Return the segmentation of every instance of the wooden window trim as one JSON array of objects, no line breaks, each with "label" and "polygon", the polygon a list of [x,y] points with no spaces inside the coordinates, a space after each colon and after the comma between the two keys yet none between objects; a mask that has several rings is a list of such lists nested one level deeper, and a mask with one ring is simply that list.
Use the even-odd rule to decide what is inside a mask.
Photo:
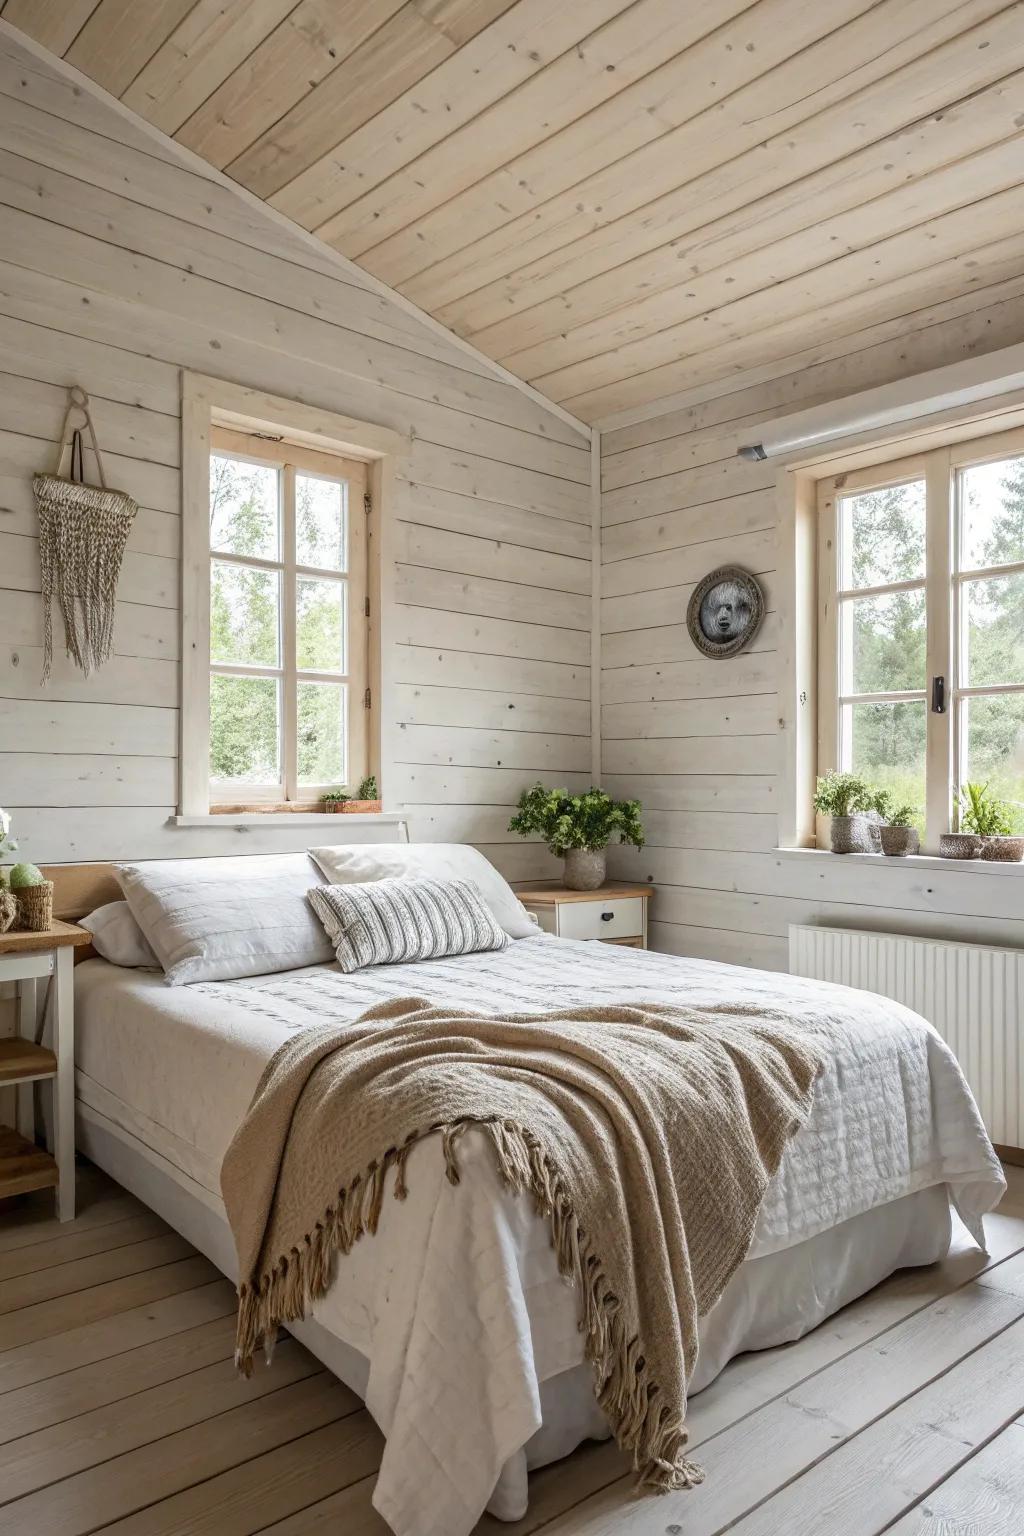
[{"label": "wooden window trim", "polygon": [[[960,567],[959,472],[971,466],[1024,453],[1024,428],[1017,427],[987,436],[961,441],[816,481],[817,615],[817,667],[816,690],[817,737],[816,772],[822,775],[840,766],[840,614],[842,594],[838,587],[838,503],[849,495],[923,478],[927,505],[925,578],[921,581],[885,583],[877,591],[920,589],[925,590],[927,637],[925,689],[899,692],[899,698],[923,698],[926,709],[926,755],[925,852],[937,852],[940,836],[955,826],[957,789],[967,773],[964,704],[969,698],[1008,692],[1024,694],[1022,683],[972,687],[961,682],[965,672],[961,593],[965,582],[990,573]],[[940,713],[931,708],[931,689],[937,675],[946,678],[946,710]],[[991,573],[1010,574],[1024,564],[991,567]],[[822,825],[816,825],[818,846],[827,846]]]},{"label": "wooden window trim", "polygon": [[[211,807],[209,771],[210,582],[209,503],[209,464],[212,436],[223,432],[228,443],[236,433],[251,443],[255,434],[270,447],[275,439],[285,439],[291,463],[321,474],[341,458],[363,464],[373,508],[366,532],[365,591],[371,604],[368,627],[358,626],[365,649],[361,668],[371,690],[372,709],[360,712],[366,733],[363,761],[384,787],[386,754],[381,736],[382,700],[391,685],[382,639],[393,599],[384,573],[390,567],[388,529],[395,465],[408,452],[409,440],[395,431],[216,379],[182,371],[183,558],[182,563],[182,677],[179,816],[202,817],[221,806]],[[244,799],[267,809],[282,802],[280,788],[253,794],[247,785]],[[236,809],[242,797],[238,785],[221,785],[222,799]],[[312,800],[316,787],[304,785],[301,793]]]}]

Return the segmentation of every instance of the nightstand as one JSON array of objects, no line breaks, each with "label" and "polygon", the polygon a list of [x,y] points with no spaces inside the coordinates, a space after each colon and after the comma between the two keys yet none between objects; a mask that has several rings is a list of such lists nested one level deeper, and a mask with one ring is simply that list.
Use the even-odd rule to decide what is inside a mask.
[{"label": "nightstand", "polygon": [[646,948],[648,903],[653,893],[652,886],[610,882],[593,891],[574,891],[553,883],[524,884],[516,887],[516,894],[527,910],[534,914],[542,930],[560,937],[582,940],[596,940],[636,948]]},{"label": "nightstand", "polygon": [[[92,934],[76,925],[55,920],[47,932],[12,930],[0,935],[0,982],[16,982],[18,994],[18,1035],[0,1040],[0,1085],[17,1087],[17,1130],[0,1126],[0,1199],[38,1189],[55,1187],[57,1215],[61,1222],[73,1220],[75,1210],[73,966],[73,948],[90,943]],[[53,1086],[53,1155],[35,1145],[33,1083],[48,1080]],[[44,1029],[49,1023],[52,1049],[40,1043],[37,982],[49,982],[42,1016]]]}]

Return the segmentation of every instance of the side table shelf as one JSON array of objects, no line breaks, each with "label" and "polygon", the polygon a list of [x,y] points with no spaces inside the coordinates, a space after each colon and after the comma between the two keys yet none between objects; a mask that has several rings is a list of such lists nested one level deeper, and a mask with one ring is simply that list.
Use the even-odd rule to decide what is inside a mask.
[{"label": "side table shelf", "polygon": [[[73,949],[90,942],[91,934],[76,925],[55,921],[45,933],[10,930],[0,936],[0,982],[16,982],[18,994],[18,1035],[0,1040],[0,1087],[14,1086],[17,1090],[17,1129],[0,1126],[0,1199],[49,1187],[56,1188],[57,1212],[60,1221],[73,1219],[75,1201],[73,971]],[[53,1152],[36,1146],[33,1086],[36,1081],[50,1081],[53,1091]],[[47,991],[43,1010],[37,1004],[37,983],[46,983]],[[41,1035],[48,1030],[53,1047],[41,1043]]]}]

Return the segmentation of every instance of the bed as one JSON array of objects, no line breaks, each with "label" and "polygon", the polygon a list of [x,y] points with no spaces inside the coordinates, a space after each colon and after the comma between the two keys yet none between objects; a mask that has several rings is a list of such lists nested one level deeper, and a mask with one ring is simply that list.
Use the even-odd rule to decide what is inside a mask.
[{"label": "bed", "polygon": [[[233,1276],[235,1251],[218,1190],[220,1161],[269,1057],[289,1034],[326,1018],[344,1022],[385,998],[417,996],[462,1008],[540,1010],[587,1001],[769,1002],[796,1016],[828,1014],[834,1043],[807,1122],[792,1142],[765,1199],[749,1256],[701,1327],[701,1347],[690,1392],[702,1389],[735,1354],[795,1339],[901,1266],[935,1263],[948,1250],[953,1210],[982,1245],[982,1218],[1004,1191],[1001,1170],[955,1060],[935,1032],[910,1011],[877,996],[787,976],[537,934],[500,951],[368,970],[347,977],[331,964],[249,979],[168,987],[160,974],[89,960],[76,971],[76,1079],[81,1148]],[[558,1276],[547,1228],[527,1200],[506,1193],[478,1132],[463,1139],[462,1182],[453,1189],[428,1141],[412,1152],[406,1178],[417,1198],[385,1202],[380,1230],[341,1261],[330,1292],[293,1331],[365,1401],[387,1438],[373,1503],[398,1536],[468,1533],[483,1510],[513,1521],[527,1510],[527,1470],[566,1455],[584,1439],[607,1436],[577,1333],[575,1294]]]}]

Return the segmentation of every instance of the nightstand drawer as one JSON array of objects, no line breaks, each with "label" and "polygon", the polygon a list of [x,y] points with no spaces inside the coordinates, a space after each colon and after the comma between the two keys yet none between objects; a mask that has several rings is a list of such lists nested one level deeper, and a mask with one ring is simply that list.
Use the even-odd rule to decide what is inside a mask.
[{"label": "nightstand drawer", "polygon": [[558,932],[560,937],[582,940],[604,940],[642,936],[644,929],[644,903],[641,897],[611,897],[599,899],[558,903]]}]

